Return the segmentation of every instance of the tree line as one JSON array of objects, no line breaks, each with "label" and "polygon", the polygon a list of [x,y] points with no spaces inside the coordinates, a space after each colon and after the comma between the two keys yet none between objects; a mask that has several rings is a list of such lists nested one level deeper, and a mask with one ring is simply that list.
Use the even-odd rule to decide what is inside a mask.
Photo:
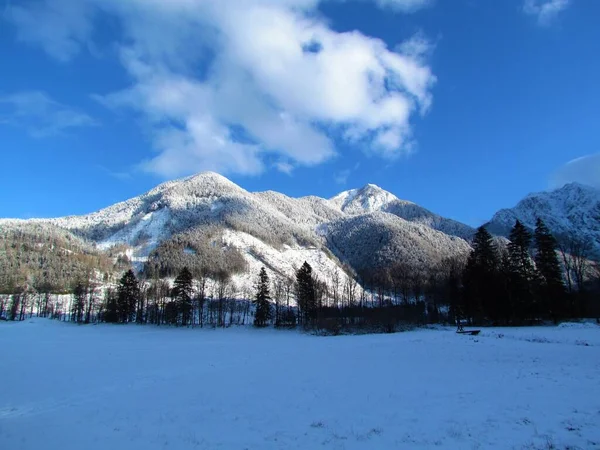
[{"label": "tree line", "polygon": [[472,251],[460,276],[460,283],[451,299],[452,315],[475,324],[517,325],[548,321],[557,322],[564,319],[600,316],[600,306],[598,298],[600,280],[598,266],[590,261],[591,246],[577,239],[562,238],[560,242],[553,236],[542,220],[538,218],[533,234],[518,219],[510,232],[508,245],[500,246],[483,226],[478,229],[473,240]]},{"label": "tree line", "polygon": [[36,311],[41,316],[80,323],[102,322],[147,324],[190,327],[225,327],[252,323],[256,326],[299,327],[334,334],[346,331],[394,331],[411,324],[466,322],[479,325],[520,325],[582,317],[599,317],[600,267],[589,260],[591,248],[580,241],[555,238],[539,219],[533,234],[517,220],[507,242],[493,237],[483,226],[478,229],[471,244],[472,250],[466,258],[459,256],[447,258],[434,267],[421,267],[400,261],[387,267],[361,271],[345,277],[338,271],[317,274],[306,261],[291,278],[276,274],[271,281],[264,267],[258,274],[254,288],[239,294],[226,270],[208,271],[206,261],[201,269],[184,267],[178,271],[172,286],[162,276],[161,270],[146,270],[141,273],[142,279],[138,279],[132,270],[128,270],[113,287],[106,288],[89,273],[75,283],[69,296],[52,295],[29,288],[8,297],[0,295],[0,315],[13,320],[22,320]]}]

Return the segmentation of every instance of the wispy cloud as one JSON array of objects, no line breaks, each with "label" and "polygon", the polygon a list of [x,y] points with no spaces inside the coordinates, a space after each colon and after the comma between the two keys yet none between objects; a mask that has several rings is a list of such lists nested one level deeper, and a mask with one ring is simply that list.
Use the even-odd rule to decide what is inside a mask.
[{"label": "wispy cloud", "polygon": [[[82,47],[90,43],[96,14],[111,15],[121,26],[124,40],[115,43],[120,50],[120,62],[133,80],[130,88],[99,97],[106,106],[128,109],[139,115],[149,129],[155,151],[140,167],[168,178],[203,170],[251,174],[263,172],[269,160],[281,160],[293,166],[320,164],[336,155],[341,147],[329,132],[384,158],[392,160],[413,150],[412,117],[427,112],[432,102],[432,88],[436,81],[426,57],[431,46],[421,34],[392,50],[381,40],[356,32],[336,32],[317,14],[320,0],[223,0],[212,2],[197,0],[150,1],[144,0],[42,0],[14,9],[11,16],[21,40],[41,45],[50,55],[62,61],[73,58]],[[401,12],[409,12],[428,4],[430,0],[368,0],[381,7]]]},{"label": "wispy cloud", "polygon": [[595,187],[600,189],[600,153],[580,157],[572,160],[567,163],[558,170],[551,176],[550,183],[550,188],[558,188],[563,186],[568,183],[576,182]]},{"label": "wispy cloud", "polygon": [[351,174],[351,170],[347,169],[337,172],[334,176],[334,182],[340,185],[346,185],[348,181],[348,179]]},{"label": "wispy cloud", "polygon": [[294,166],[288,162],[282,161],[280,161],[275,164],[276,169],[280,172],[284,173],[288,175],[291,175],[294,169]]},{"label": "wispy cloud", "polygon": [[94,126],[98,125],[97,121],[88,115],[54,100],[44,93],[39,91],[24,91],[0,97],[0,124],[16,126],[25,129],[34,137],[39,138],[63,134],[69,130],[75,128]]},{"label": "wispy cloud", "polygon": [[333,178],[335,183],[339,185],[346,185],[348,182],[349,177],[360,167],[360,163],[356,163],[354,167],[342,170],[336,173],[335,173]]},{"label": "wispy cloud", "polygon": [[46,2],[23,2],[19,4],[7,4],[4,16],[17,27],[17,40],[25,43],[39,45],[50,55],[60,61],[65,62],[69,60],[79,52],[81,43],[86,41],[90,36],[92,29],[90,17],[92,10],[91,2],[86,0],[73,1],[69,0],[53,0]]},{"label": "wispy cloud", "polygon": [[128,181],[133,179],[133,176],[131,172],[119,171],[115,171],[107,167],[98,164],[97,168],[111,177],[122,181]]},{"label": "wispy cloud", "polygon": [[558,15],[568,7],[570,3],[570,0],[525,0],[523,7],[523,11],[527,14],[535,17],[540,25],[546,26],[552,23]]}]

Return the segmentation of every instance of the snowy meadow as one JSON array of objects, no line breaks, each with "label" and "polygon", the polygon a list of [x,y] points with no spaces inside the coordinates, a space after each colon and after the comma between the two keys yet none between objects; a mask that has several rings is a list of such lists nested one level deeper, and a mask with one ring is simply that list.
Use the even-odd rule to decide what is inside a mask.
[{"label": "snowy meadow", "polygon": [[0,450],[209,449],[513,449],[600,449],[600,327],[594,324],[565,324],[555,327],[484,329],[478,337],[458,335],[450,328],[423,329],[390,335],[318,337],[295,332],[243,328],[218,330],[107,325],[81,326],[39,318],[19,323],[0,322],[0,340],[4,349],[0,364]]}]

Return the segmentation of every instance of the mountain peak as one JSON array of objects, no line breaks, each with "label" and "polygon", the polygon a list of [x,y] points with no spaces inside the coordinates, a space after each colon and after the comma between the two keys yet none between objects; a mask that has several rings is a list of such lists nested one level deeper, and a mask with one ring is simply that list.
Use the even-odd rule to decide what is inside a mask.
[{"label": "mountain peak", "polygon": [[537,202],[541,201],[560,202],[577,201],[577,199],[588,199],[592,201],[596,199],[600,199],[600,189],[596,188],[592,186],[576,182],[571,182],[553,190],[531,193],[525,196],[523,200],[519,203],[535,201]]},{"label": "mountain peak", "polygon": [[333,204],[342,211],[349,214],[357,214],[368,213],[382,210],[390,203],[399,200],[396,196],[389,192],[374,184],[369,183],[361,188],[348,190],[341,193],[330,199]]},{"label": "mountain peak", "polygon": [[576,188],[588,190],[598,190],[598,189],[590,185],[578,182],[572,182],[564,184],[562,188],[566,188],[568,189],[572,188]]},{"label": "mountain peak", "polygon": [[600,189],[597,188],[590,185],[585,184],[577,182],[572,182],[564,185],[562,187],[555,190],[552,192],[571,192],[591,194],[596,194],[600,193]]},{"label": "mountain peak", "polygon": [[245,191],[227,178],[215,172],[209,171],[205,171],[183,178],[166,182],[158,186],[146,194],[151,196],[157,194],[162,196],[175,197],[184,197],[191,196],[196,197],[219,196],[234,192],[240,193]]},{"label": "mountain peak", "polygon": [[232,183],[229,179],[220,174],[216,172],[210,171],[202,171],[183,179],[183,181],[206,181],[210,180],[213,181],[225,182]]},{"label": "mountain peak", "polygon": [[498,211],[487,225],[493,233],[507,235],[517,219],[530,229],[534,229],[537,218],[541,218],[556,237],[576,237],[590,242],[593,247],[594,258],[600,258],[600,225],[598,219],[600,215],[600,190],[593,187],[579,183],[570,183],[554,190],[529,194],[514,207]]}]

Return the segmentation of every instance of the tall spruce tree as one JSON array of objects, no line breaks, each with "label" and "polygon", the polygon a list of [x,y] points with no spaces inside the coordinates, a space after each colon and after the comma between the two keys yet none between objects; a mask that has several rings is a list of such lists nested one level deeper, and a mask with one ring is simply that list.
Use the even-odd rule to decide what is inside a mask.
[{"label": "tall spruce tree", "polygon": [[183,326],[187,326],[191,323],[192,313],[193,277],[188,267],[184,267],[175,280],[172,295],[175,300],[180,317],[180,324]]},{"label": "tall spruce tree", "polygon": [[117,290],[117,307],[119,322],[123,323],[132,322],[134,319],[136,307],[140,294],[140,290],[137,278],[132,270],[130,268],[122,277],[119,282]]},{"label": "tall spruce tree", "polygon": [[70,320],[78,323],[83,321],[83,317],[86,298],[88,293],[86,287],[82,281],[78,281],[75,285],[73,289],[73,299],[71,309],[71,313]]},{"label": "tall spruce tree", "polygon": [[535,298],[536,290],[537,275],[530,252],[532,238],[531,234],[521,222],[517,220],[509,235],[508,254],[508,268],[510,280],[510,288],[516,316],[521,320],[532,319],[539,313]]},{"label": "tall spruce tree", "polygon": [[256,308],[254,323],[255,327],[266,327],[271,317],[270,293],[269,286],[269,279],[264,267],[262,267],[260,271],[258,281],[256,287],[256,291],[254,303]]},{"label": "tall spruce tree", "polygon": [[555,323],[566,314],[566,292],[557,252],[558,248],[558,244],[556,240],[542,220],[538,217],[534,235],[536,251],[535,258],[536,267],[540,276],[541,288],[540,286],[541,302],[543,306]]},{"label": "tall spruce tree", "polygon": [[473,320],[480,321],[485,317],[494,322],[499,321],[501,314],[501,299],[498,293],[498,281],[500,262],[497,247],[491,235],[483,225],[477,230],[472,243],[473,250],[469,256],[465,270],[463,285],[464,289],[463,314]]},{"label": "tall spruce tree", "polygon": [[307,328],[316,317],[317,308],[315,290],[314,279],[312,273],[312,267],[305,261],[296,274],[296,290],[297,302],[299,309],[299,313],[304,326]]},{"label": "tall spruce tree", "polygon": [[105,291],[105,302],[104,321],[108,323],[118,323],[119,319],[118,296],[116,292],[112,288]]}]

